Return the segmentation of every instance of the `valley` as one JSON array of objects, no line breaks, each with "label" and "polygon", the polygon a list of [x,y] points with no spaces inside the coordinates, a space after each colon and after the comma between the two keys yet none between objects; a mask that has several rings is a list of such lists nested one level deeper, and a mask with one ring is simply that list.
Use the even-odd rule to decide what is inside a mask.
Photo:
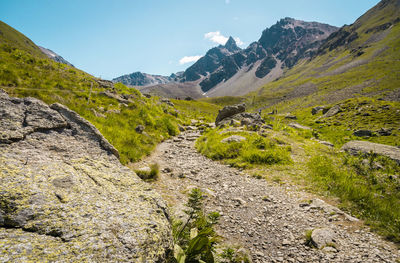
[{"label": "valley", "polygon": [[16,29],[0,20],[0,262],[166,262],[170,263],[327,262],[400,262],[400,0],[382,0],[352,23],[339,27],[285,17],[263,30],[259,39],[244,47],[238,38],[230,36],[223,43],[210,49],[185,70],[165,76],[136,71],[108,80],[96,77],[74,66],[60,55],[45,47],[39,46]]}]

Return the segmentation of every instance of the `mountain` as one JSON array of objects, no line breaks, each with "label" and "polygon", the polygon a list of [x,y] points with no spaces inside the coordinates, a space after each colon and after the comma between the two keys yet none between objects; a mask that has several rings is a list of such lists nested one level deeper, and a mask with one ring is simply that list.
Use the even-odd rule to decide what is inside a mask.
[{"label": "mountain", "polygon": [[[315,22],[306,22],[289,18],[283,18],[274,25],[264,30],[260,38],[257,42],[253,42],[249,47],[233,55],[227,57],[222,60],[220,68],[209,75],[199,84],[204,92],[209,96],[236,95],[242,95],[258,87],[260,80],[265,83],[274,80],[282,74],[284,68],[290,68],[299,60],[305,58],[310,58],[314,52],[316,52],[322,41],[332,33],[336,31],[336,27]],[[231,77],[234,81],[228,81]],[[227,81],[227,85],[223,84]]]},{"label": "mountain", "polygon": [[351,98],[363,96],[396,101],[400,101],[400,51],[400,0],[383,0],[360,17],[352,25],[346,25],[330,35],[318,48],[318,50],[311,53],[312,59],[300,60],[277,80],[263,85],[260,89],[245,96],[257,108],[276,108],[285,111],[326,103],[334,103]]},{"label": "mountain", "polygon": [[159,84],[163,84],[168,83],[175,80],[174,79],[178,76],[175,74],[171,74],[171,76],[167,76],[155,75],[144,73],[139,72],[135,72],[133,73],[124,75],[113,79],[112,81],[116,83],[119,82],[125,84],[123,85],[136,86],[149,86]]},{"label": "mountain", "polygon": [[[180,85],[177,83],[187,83],[185,91],[183,93],[187,96],[195,97],[200,92],[204,96],[208,96],[243,95],[258,88],[264,84],[274,80],[282,75],[284,69],[293,67],[299,59],[309,58],[317,51],[323,40],[338,29],[337,27],[315,22],[306,22],[289,18],[283,18],[274,25],[264,30],[259,40],[252,43],[245,49],[239,48],[233,38],[230,36],[225,45],[220,45],[211,49],[195,63],[184,71],[182,75],[174,79],[170,79],[164,83],[155,83],[158,85],[146,89],[158,94],[167,94],[172,97],[182,97],[182,91],[178,92]],[[121,77],[114,80],[127,84]],[[162,92],[156,92],[161,89],[165,91]],[[187,88],[192,85],[192,89]],[[138,83],[142,86],[145,84]]]},{"label": "mountain", "polygon": [[40,49],[46,56],[55,61],[61,63],[74,67],[71,63],[66,60],[61,56],[57,54],[53,51],[49,49],[39,46],[38,46]]}]

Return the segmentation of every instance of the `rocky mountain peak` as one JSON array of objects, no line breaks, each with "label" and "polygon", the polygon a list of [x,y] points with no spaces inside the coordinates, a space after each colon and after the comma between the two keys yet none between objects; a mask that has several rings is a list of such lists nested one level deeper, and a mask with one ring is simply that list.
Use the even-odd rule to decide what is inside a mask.
[{"label": "rocky mountain peak", "polygon": [[230,36],[224,47],[231,52],[236,52],[240,50],[242,50],[237,46],[236,42],[232,36]]}]

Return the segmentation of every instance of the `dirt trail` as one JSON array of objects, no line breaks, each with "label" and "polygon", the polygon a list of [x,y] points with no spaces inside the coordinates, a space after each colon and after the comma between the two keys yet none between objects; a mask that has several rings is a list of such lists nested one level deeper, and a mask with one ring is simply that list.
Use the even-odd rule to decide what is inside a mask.
[{"label": "dirt trail", "polygon": [[[172,207],[174,216],[179,216],[186,201],[186,194],[192,187],[200,187],[207,195],[206,206],[209,211],[218,211],[222,215],[218,228],[218,232],[224,239],[225,243],[239,244],[245,247],[250,253],[254,262],[395,262],[400,256],[400,251],[391,243],[383,240],[363,226],[361,222],[310,194],[300,191],[293,186],[280,185],[252,177],[246,173],[211,160],[197,153],[194,147],[194,140],[201,135],[196,131],[187,131],[176,137],[160,144],[152,155],[137,166],[154,162],[159,163],[161,172],[160,179],[152,184],[163,196]],[[305,245],[305,233],[307,229],[330,228],[335,234],[336,248],[315,249]],[[311,204],[306,200],[312,200]]]}]

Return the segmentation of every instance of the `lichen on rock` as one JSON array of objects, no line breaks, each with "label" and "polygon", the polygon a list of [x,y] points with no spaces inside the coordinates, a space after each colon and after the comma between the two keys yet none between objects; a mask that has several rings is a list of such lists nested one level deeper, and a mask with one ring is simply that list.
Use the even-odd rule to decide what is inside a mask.
[{"label": "lichen on rock", "polygon": [[163,262],[173,247],[167,208],[161,198],[131,170],[121,165],[118,159],[118,153],[98,131],[95,127],[74,112],[59,104],[49,106],[38,100],[31,98],[12,98],[0,91],[0,262],[23,262],[53,261],[64,262]]}]

